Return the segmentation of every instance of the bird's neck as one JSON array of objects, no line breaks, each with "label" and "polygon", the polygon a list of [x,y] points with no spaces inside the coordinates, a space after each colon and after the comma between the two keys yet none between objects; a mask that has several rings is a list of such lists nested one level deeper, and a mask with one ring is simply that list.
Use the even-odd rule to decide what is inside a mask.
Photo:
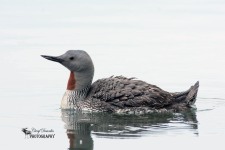
[{"label": "bird's neck", "polygon": [[76,80],[74,74],[74,72],[70,72],[70,74],[69,79],[67,85],[67,90],[74,90],[76,85]]},{"label": "bird's neck", "polygon": [[69,80],[68,81],[67,86],[67,90],[74,90],[76,85],[76,81],[75,77],[74,72],[70,72]]},{"label": "bird's neck", "polygon": [[71,71],[69,77],[67,85],[67,90],[75,91],[79,91],[87,88],[91,86],[92,80],[93,79],[93,75],[84,73],[74,72]]},{"label": "bird's neck", "polygon": [[93,76],[93,73],[90,73],[90,71],[88,72],[81,72],[83,73],[75,72],[70,72],[69,79],[67,85],[67,89],[62,99],[61,104],[61,108],[64,109],[79,109],[79,103],[84,100],[86,98],[91,85]]}]

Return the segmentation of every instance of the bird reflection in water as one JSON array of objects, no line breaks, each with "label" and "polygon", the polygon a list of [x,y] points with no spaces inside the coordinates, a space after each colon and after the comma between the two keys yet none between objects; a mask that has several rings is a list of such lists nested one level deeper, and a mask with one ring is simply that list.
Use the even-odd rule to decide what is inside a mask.
[{"label": "bird reflection in water", "polygon": [[198,136],[198,130],[197,132],[198,126],[196,116],[196,110],[192,109],[181,113],[167,113],[161,114],[153,113],[155,114],[137,115],[123,115],[104,113],[91,113],[77,112],[73,110],[61,110],[62,115],[62,119],[65,124],[66,133],[69,140],[69,150],[81,150],[79,149],[88,150],[93,150],[94,142],[91,135],[94,135],[98,137],[111,138],[137,138],[145,135],[149,136],[153,134],[162,134],[172,129],[178,131],[182,133],[188,131]]}]

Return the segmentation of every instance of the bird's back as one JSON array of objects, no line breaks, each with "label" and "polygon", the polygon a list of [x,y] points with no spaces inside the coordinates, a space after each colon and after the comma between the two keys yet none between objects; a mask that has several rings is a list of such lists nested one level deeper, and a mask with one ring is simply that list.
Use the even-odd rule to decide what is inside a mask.
[{"label": "bird's back", "polygon": [[121,76],[117,76],[113,77],[101,79],[94,82],[89,92],[87,99],[91,100],[92,106],[97,109],[101,109],[104,111],[110,111],[114,112],[119,111],[128,112],[132,110],[148,111],[163,110],[175,109],[176,108],[171,106],[175,106],[180,105],[184,108],[183,99],[178,100],[180,93],[183,97],[187,95],[188,91],[177,93],[169,93],[154,85],[152,85],[140,80],[136,80],[132,78],[128,78]]}]

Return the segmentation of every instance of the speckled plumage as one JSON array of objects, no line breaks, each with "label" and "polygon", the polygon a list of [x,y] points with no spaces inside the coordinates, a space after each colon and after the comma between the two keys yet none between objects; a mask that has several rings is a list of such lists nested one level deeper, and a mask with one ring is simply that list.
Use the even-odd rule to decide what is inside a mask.
[{"label": "speckled plumage", "polygon": [[180,111],[185,109],[195,102],[199,84],[198,82],[188,90],[184,92],[170,93],[165,91],[154,85],[149,84],[143,81],[132,78],[128,78],[121,76],[115,76],[117,77],[112,77],[98,80],[92,84],[86,99],[84,100],[92,105],[87,106],[92,108],[93,110],[97,110],[110,112],[125,113],[142,113],[157,112],[176,111]]},{"label": "speckled plumage", "polygon": [[111,77],[98,80],[91,85],[94,73],[94,65],[89,55],[85,51],[79,50],[71,50],[58,57],[43,55],[41,56],[49,60],[58,62],[70,70],[70,75],[67,87],[67,90],[63,97],[61,105],[61,109],[74,109],[92,111],[99,112],[99,111],[120,113],[133,114],[138,114],[156,112],[173,112],[185,110],[195,103],[199,85],[199,82],[196,82],[194,86],[190,87],[187,91],[181,92],[172,93],[165,91],[158,87],[154,85],[149,84],[143,81],[132,78],[128,78],[121,76]]}]

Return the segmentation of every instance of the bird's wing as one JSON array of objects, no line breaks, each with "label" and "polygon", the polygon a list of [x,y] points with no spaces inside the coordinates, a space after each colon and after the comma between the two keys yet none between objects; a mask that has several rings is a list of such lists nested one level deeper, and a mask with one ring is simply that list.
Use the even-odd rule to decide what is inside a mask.
[{"label": "bird's wing", "polygon": [[172,103],[173,98],[171,94],[165,91],[154,85],[149,84],[143,81],[137,80],[133,78],[128,78],[121,76],[115,76],[117,77],[112,77],[98,80],[94,83],[93,84],[89,93],[89,97],[90,96],[94,99],[100,101],[109,105],[121,108],[128,107],[137,107],[144,106],[156,108],[161,108]]}]

